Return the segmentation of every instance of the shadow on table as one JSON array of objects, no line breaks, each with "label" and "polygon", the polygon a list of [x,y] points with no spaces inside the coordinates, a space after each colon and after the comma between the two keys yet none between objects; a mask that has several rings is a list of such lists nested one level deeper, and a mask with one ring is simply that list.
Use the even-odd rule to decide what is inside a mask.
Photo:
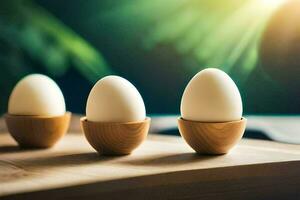
[{"label": "shadow on table", "polygon": [[23,148],[19,147],[16,143],[15,145],[6,145],[0,146],[0,153],[13,153],[18,152],[33,151],[40,151],[45,149],[37,148]]},{"label": "shadow on table", "polygon": [[[256,139],[265,140],[273,140],[267,136],[263,131],[248,129],[246,129],[246,130],[243,137],[246,138]],[[180,136],[180,134],[178,128],[173,128],[164,130],[158,132],[159,134],[170,135],[175,135]]]},{"label": "shadow on table", "polygon": [[41,167],[45,166],[46,167],[50,167],[67,166],[87,164],[92,164],[110,161],[111,160],[118,159],[118,157],[114,156],[101,156],[97,153],[95,152],[88,152],[84,153],[77,153],[61,155],[53,155],[49,156],[47,155],[36,158],[26,159],[22,160],[22,164],[23,162],[26,166],[33,167]]},{"label": "shadow on table", "polygon": [[3,145],[5,146],[0,146],[0,153],[10,153],[17,152],[21,150],[17,145]]},{"label": "shadow on table", "polygon": [[188,152],[190,153],[184,153],[169,155],[157,155],[149,157],[146,156],[142,158],[138,159],[130,160],[121,162],[123,163],[131,165],[146,166],[170,166],[175,165],[173,166],[184,164],[188,164],[196,162],[204,162],[208,160],[211,160],[216,158],[216,156],[206,155],[199,155],[193,152]]}]

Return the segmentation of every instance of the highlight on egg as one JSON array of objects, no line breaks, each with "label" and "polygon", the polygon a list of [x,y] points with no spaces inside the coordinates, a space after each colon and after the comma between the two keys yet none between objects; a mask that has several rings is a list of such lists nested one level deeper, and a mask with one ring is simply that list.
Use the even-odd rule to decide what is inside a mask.
[{"label": "highlight on egg", "polygon": [[225,122],[232,121],[241,120],[242,116],[243,109],[241,96],[239,91],[236,85],[232,79],[226,73],[221,70],[214,68],[207,68],[197,73],[190,81],[186,87],[182,97],[181,105],[180,109],[182,118],[186,120],[196,121],[203,122]]},{"label": "highlight on egg", "polygon": [[111,75],[103,78],[98,81],[94,86],[90,92],[87,102],[86,111],[86,117],[88,121],[97,122],[133,122],[142,121],[146,119],[146,112],[144,102],[140,94],[134,85],[127,80],[123,78],[118,76]]},{"label": "highlight on egg", "polygon": [[8,113],[11,115],[17,115],[40,116],[60,116],[65,114],[66,110],[65,102],[64,97],[58,85],[52,79],[47,76],[40,74],[32,74],[27,76],[26,76],[17,83],[12,92],[9,98],[8,105]]}]

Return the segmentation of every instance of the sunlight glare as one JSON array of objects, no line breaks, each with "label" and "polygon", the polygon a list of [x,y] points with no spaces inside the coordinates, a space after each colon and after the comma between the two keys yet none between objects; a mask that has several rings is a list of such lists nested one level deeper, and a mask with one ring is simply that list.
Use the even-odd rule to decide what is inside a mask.
[{"label": "sunlight glare", "polygon": [[263,5],[267,7],[274,8],[276,8],[283,4],[286,0],[261,0]]}]

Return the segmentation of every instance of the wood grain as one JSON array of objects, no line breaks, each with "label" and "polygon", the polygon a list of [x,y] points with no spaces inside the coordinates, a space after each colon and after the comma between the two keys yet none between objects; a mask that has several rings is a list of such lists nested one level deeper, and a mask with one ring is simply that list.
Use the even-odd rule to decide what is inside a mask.
[{"label": "wood grain", "polygon": [[129,154],[141,144],[145,139],[148,133],[150,125],[150,118],[146,118],[144,121],[138,122],[117,123],[97,122],[92,122],[88,121],[84,116],[81,121],[82,128],[87,140],[91,145],[99,154],[110,155],[125,155]]},{"label": "wood grain", "polygon": [[185,120],[181,118],[178,118],[178,125],[180,133],[185,140],[197,153],[202,154],[224,154],[228,152],[242,137],[244,133],[246,126],[246,119],[242,118],[241,120],[229,122],[219,123],[210,123],[191,121]]},{"label": "wood grain", "polygon": [[300,175],[300,146],[283,144],[274,142],[242,139],[228,154],[218,156],[198,155],[179,137],[154,135],[149,133],[147,140],[130,155],[121,157],[99,156],[87,142],[82,134],[75,134],[69,133],[52,148],[32,150],[20,149],[6,132],[5,134],[0,134],[0,199],[7,199],[103,199],[207,199],[285,199],[292,198],[297,199],[299,195]]},{"label": "wood grain", "polygon": [[11,135],[18,143],[21,147],[30,148],[47,148],[51,147],[66,133],[69,126],[70,119],[72,114],[68,112],[62,116],[51,117],[35,116],[31,116],[9,115],[10,114],[5,115],[5,119],[8,130]]},{"label": "wood grain", "polygon": [[0,135],[0,199],[100,199],[300,199],[300,145],[281,144],[276,142],[242,139],[228,154],[216,156],[206,155],[198,155],[179,137],[149,134],[147,138],[131,155],[118,157],[112,156],[99,156],[89,144],[81,133],[69,133],[52,148],[48,149],[21,149],[6,131]]}]

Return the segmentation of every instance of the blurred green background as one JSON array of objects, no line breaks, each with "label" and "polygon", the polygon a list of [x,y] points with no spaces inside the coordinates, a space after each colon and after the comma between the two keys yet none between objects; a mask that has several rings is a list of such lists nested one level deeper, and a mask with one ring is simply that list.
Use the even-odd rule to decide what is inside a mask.
[{"label": "blurred green background", "polygon": [[148,114],[162,114],[179,113],[180,99],[185,86],[194,74],[207,67],[217,67],[229,73],[240,89],[246,114],[300,114],[300,0],[150,0],[88,0],[62,0],[2,0],[0,5],[0,112],[5,113],[7,109],[7,101],[12,88],[20,78],[30,73],[44,73],[55,79],[64,93],[68,110],[79,113],[84,113],[87,96],[93,84],[102,77],[109,74],[115,74],[125,77],[135,85],[143,96]]}]

